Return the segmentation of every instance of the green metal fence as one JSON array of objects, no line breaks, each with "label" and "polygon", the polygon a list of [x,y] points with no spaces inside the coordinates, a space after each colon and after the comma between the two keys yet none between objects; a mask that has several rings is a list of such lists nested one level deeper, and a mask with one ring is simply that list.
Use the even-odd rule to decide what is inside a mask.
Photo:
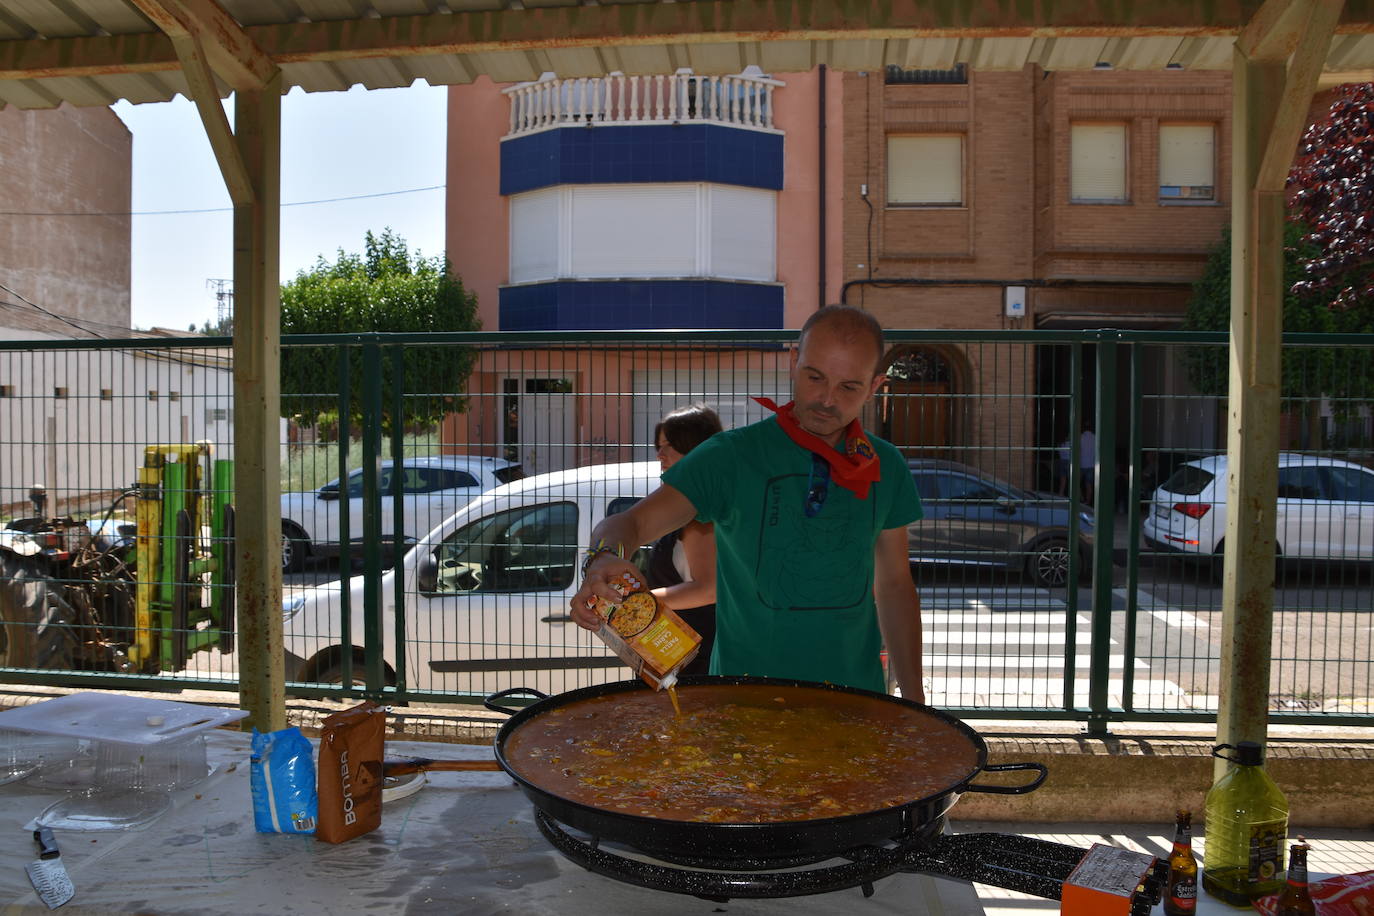
[{"label": "green metal fence", "polygon": [[[727,428],[764,417],[753,395],[787,400],[793,332],[605,333],[303,336],[283,341],[282,479],[285,648],[292,691],[466,703],[513,685],[555,691],[627,676],[602,645],[566,618],[579,555],[593,524],[656,486],[652,429],[667,410],[698,400],[718,410]],[[1114,719],[1211,720],[1217,707],[1220,633],[1219,538],[1225,531],[1225,471],[1204,461],[1225,452],[1226,337],[1176,333],[891,331],[892,370],[864,421],[907,453],[928,514],[909,534],[913,573],[923,604],[928,701],[967,716],[1076,719],[1098,729]],[[232,531],[232,384],[228,340],[0,342],[0,518],[13,526],[0,540],[0,599],[5,621],[0,670],[9,682],[235,690]],[[1276,720],[1369,723],[1374,692],[1374,489],[1371,405],[1374,339],[1288,337],[1284,350],[1280,523],[1271,705]],[[202,443],[184,452],[145,446]],[[71,518],[56,527],[23,519]]]}]

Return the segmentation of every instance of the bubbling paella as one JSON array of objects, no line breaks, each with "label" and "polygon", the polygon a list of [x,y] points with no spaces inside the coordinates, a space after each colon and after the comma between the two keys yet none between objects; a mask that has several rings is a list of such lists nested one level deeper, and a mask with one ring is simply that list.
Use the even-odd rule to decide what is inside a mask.
[{"label": "bubbling paella", "polygon": [[677,716],[662,693],[639,691],[587,698],[553,709],[520,725],[508,738],[503,752],[510,770],[536,786],[569,801],[621,813],[684,821],[727,823],[763,823],[836,817],[890,808],[938,793],[971,777],[979,765],[977,747],[951,722],[916,706],[872,696],[803,686],[723,683],[680,687],[681,715]]}]

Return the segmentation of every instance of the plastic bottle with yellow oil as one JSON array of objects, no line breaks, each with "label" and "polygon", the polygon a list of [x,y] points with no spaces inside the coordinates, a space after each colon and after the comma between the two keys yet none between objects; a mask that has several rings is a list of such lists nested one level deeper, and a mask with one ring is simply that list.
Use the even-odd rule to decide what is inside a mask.
[{"label": "plastic bottle with yellow oil", "polygon": [[1213,785],[1206,796],[1202,887],[1209,894],[1235,906],[1248,906],[1257,898],[1278,892],[1284,885],[1284,854],[1288,817],[1288,801],[1264,768],[1264,749],[1259,743],[1244,741],[1235,745],[1223,744],[1214,748],[1213,755],[1231,762],[1225,774]]}]

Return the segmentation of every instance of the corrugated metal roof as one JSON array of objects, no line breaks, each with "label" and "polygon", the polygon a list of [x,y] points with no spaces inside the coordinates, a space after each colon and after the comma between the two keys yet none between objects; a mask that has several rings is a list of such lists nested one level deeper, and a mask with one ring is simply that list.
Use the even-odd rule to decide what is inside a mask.
[{"label": "corrugated metal roof", "polygon": [[[821,63],[840,70],[871,70],[894,64],[909,69],[944,69],[963,62],[978,70],[1019,69],[1031,63],[1051,70],[1089,69],[1106,64],[1116,69],[1230,69],[1235,34],[1261,7],[1260,0],[1154,0],[1140,5],[1103,0],[1010,0],[939,4],[924,0],[887,0],[883,4],[828,0],[599,0],[221,0],[217,10],[211,0],[7,0],[0,9],[0,104],[25,108],[161,101],[189,92],[171,43],[154,22],[159,16],[225,14],[254,50],[281,68],[284,90],[337,91],[357,85],[373,88],[406,86],[420,79],[435,85],[465,83],[483,75],[500,82],[532,80],[548,70],[567,77],[622,73],[666,73],[685,66],[706,74],[736,73],[753,63],[770,72],[803,71]],[[1374,75],[1374,0],[1348,0],[1326,64],[1327,82]]]}]

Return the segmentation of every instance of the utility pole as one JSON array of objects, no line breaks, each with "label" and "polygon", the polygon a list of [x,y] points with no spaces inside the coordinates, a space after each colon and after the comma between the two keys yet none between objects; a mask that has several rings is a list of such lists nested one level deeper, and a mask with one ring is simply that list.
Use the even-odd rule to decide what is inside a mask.
[{"label": "utility pole", "polygon": [[234,299],[233,283],[232,279],[207,279],[206,285],[215,291],[216,305],[216,324],[218,328],[223,329],[227,327],[232,320]]}]

